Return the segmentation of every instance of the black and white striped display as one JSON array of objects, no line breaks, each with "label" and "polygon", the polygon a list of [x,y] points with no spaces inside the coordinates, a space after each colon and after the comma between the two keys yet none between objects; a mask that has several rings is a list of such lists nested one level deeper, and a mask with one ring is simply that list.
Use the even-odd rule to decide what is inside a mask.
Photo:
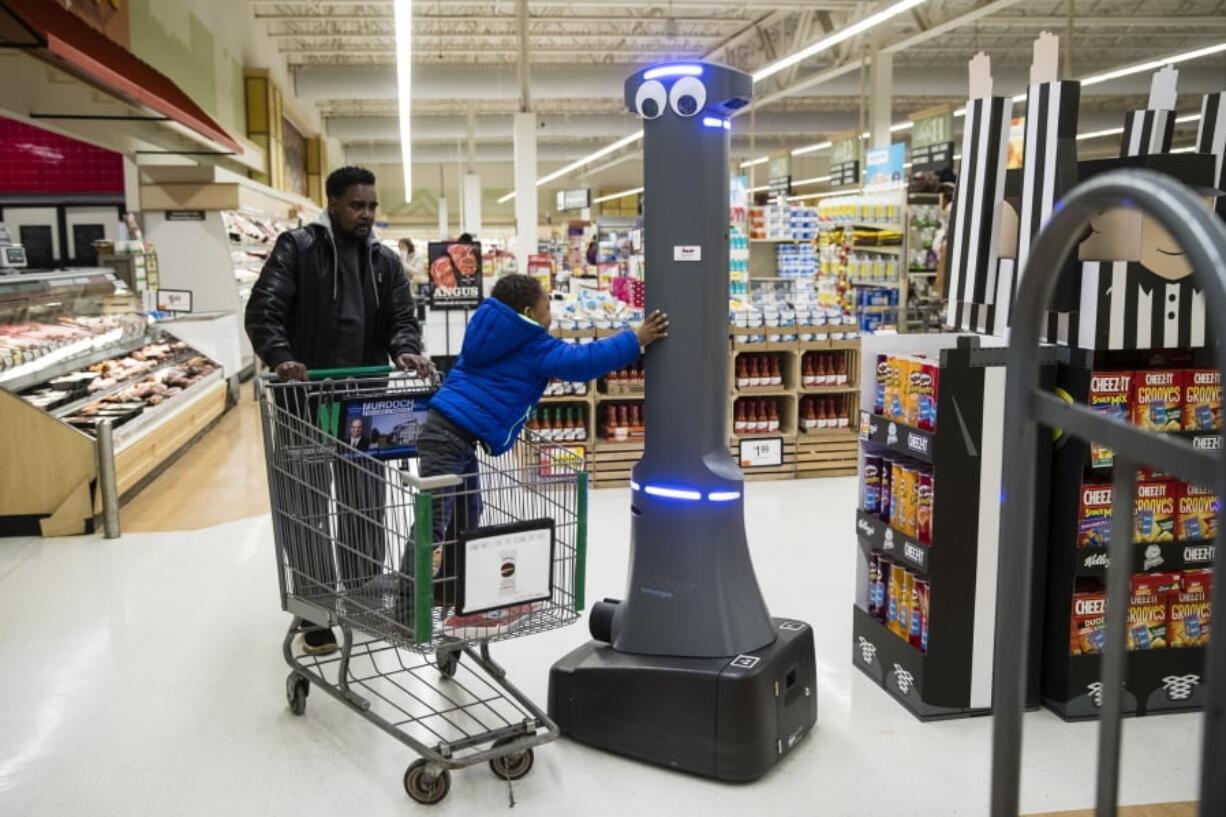
[{"label": "black and white striped display", "polygon": [[1080,83],[1073,81],[1065,81],[1029,85],[1026,108],[1022,203],[1019,229],[1017,268],[1023,275],[1032,243],[1051,216],[1056,202],[1077,184],[1077,153],[1076,144]]},{"label": "black and white striped display", "polygon": [[995,271],[999,249],[1001,210],[1003,202],[1012,101],[1004,97],[988,97],[970,101],[967,107],[963,137],[961,174],[951,215],[947,256],[949,260],[946,324],[961,328],[967,306],[993,303],[995,295]]},{"label": "black and white striped display", "polygon": [[1076,311],[1048,313],[1047,324],[1042,334],[1045,342],[1091,350],[1146,350],[1205,347],[1208,330],[1206,322],[1206,306],[1203,292],[1194,286],[1192,277],[1169,281],[1149,271],[1141,263],[1122,261],[1087,261],[1081,263],[1080,301]]},{"label": "black and white striped display", "polygon": [[1170,110],[1141,110],[1129,113],[1126,119],[1125,130],[1120,153],[1121,158],[1156,154],[1169,152],[1172,144],[1175,124],[1175,112]]},{"label": "black and white striped display", "polygon": [[[1199,152],[1213,154],[1216,158],[1214,178],[1217,188],[1226,192],[1226,91],[1207,95],[1203,99],[1197,143]],[[1226,195],[1220,195],[1216,202],[1216,212],[1226,220]]]}]

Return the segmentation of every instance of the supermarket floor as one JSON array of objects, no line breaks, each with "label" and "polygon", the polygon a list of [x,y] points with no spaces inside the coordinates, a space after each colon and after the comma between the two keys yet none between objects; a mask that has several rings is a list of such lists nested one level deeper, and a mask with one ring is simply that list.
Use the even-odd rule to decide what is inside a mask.
[{"label": "supermarket floor", "polygon": [[[410,753],[324,695],[311,695],[304,719],[286,710],[280,642],[287,619],[278,607],[269,518],[264,515],[199,530],[126,534],[122,539],[0,540],[0,764],[0,813],[14,815],[311,815],[318,814],[403,815],[415,809],[400,786]],[[759,577],[773,611],[806,619],[816,627],[820,687],[818,728],[775,773],[754,786],[725,786],[612,757],[565,741],[538,749],[536,769],[514,789],[520,812],[535,815],[662,813],[820,814],[827,817],[891,814],[926,817],[985,814],[988,788],[989,718],[920,724],[850,666],[848,639],[852,590],[854,479],[751,484],[749,492],[750,533]],[[1125,804],[1185,801],[1195,797],[1200,719],[1183,715],[1128,721],[1122,780]],[[1046,711],[1027,715],[1024,811],[1046,812],[1091,806],[1096,727],[1064,724]],[[627,555],[627,491],[605,490],[593,493],[588,598],[621,594]],[[495,646],[494,655],[528,694],[544,701],[549,663],[585,639],[585,624]],[[507,807],[507,787],[481,767],[455,774],[451,796],[432,814],[494,813]]]}]

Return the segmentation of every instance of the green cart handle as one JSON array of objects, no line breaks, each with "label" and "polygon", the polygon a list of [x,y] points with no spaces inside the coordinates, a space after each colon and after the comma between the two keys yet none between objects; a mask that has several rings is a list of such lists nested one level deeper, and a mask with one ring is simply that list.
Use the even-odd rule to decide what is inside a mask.
[{"label": "green cart handle", "polygon": [[351,378],[351,377],[374,376],[388,374],[397,371],[396,367],[387,365],[325,369],[308,370],[308,378],[313,381],[318,380]]}]

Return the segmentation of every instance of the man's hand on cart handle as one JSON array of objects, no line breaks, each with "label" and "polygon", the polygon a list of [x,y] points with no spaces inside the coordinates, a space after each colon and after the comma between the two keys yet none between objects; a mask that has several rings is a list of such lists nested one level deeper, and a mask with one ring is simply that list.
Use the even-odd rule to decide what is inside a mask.
[{"label": "man's hand on cart handle", "polygon": [[433,377],[435,372],[435,368],[432,362],[428,357],[421,355],[416,355],[409,353],[402,353],[396,357],[396,365],[403,371],[411,371],[415,373],[422,379],[429,379]]},{"label": "man's hand on cart handle", "polygon": [[299,362],[290,360],[282,363],[276,367],[276,375],[281,382],[304,381],[308,380],[308,372],[306,366]]}]

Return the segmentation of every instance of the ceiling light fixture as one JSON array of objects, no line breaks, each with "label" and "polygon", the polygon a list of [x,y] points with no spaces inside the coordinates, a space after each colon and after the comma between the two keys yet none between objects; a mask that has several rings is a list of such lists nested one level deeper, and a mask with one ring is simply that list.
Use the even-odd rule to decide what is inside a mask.
[{"label": "ceiling light fixture", "polygon": [[769,156],[764,156],[754,159],[745,161],[740,164],[740,169],[745,169],[764,164],[770,161]]},{"label": "ceiling light fixture", "polygon": [[406,202],[411,202],[413,193],[412,176],[411,109],[412,61],[413,57],[412,44],[413,31],[412,14],[412,0],[393,0],[397,85],[399,130]]},{"label": "ceiling light fixture", "polygon": [[592,201],[593,204],[598,204],[626,197],[637,195],[645,191],[643,187],[639,187],[599,197]]},{"label": "ceiling light fixture", "polygon": [[1082,87],[1087,87],[1127,76],[1159,69],[1165,66],[1175,64],[1208,56],[1226,51],[1226,41],[1212,45],[1167,57],[1135,64],[1088,77],[1081,80]]},{"label": "ceiling light fixture", "polygon": [[855,37],[889,20],[898,15],[923,4],[927,0],[902,0],[838,31],[798,51],[764,67],[753,74],[753,81],[757,83],[809,58],[830,49],[840,43]]}]

